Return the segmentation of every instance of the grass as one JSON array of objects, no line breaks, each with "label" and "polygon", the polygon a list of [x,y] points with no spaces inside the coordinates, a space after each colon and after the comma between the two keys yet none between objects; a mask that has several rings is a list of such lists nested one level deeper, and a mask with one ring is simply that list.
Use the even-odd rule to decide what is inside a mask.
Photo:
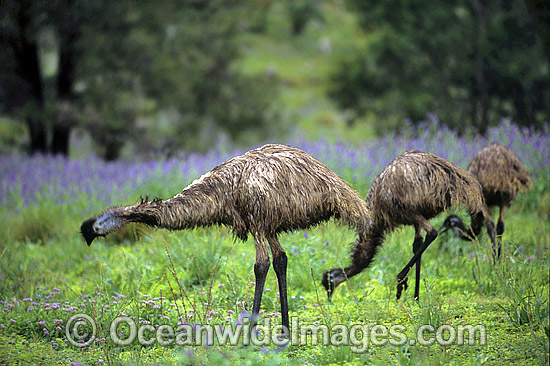
[{"label": "grass", "polygon": [[[135,317],[137,324],[174,324],[182,322],[218,325],[238,323],[250,308],[253,294],[254,246],[250,239],[246,243],[236,242],[225,228],[206,228],[183,232],[147,231],[136,242],[133,235],[102,239],[87,247],[77,231],[81,217],[51,203],[53,211],[47,210],[47,201],[23,208],[20,213],[9,218],[10,225],[3,228],[0,263],[2,311],[0,315],[0,358],[7,364],[191,364],[365,364],[501,364],[505,363],[542,365],[548,362],[549,223],[537,210],[536,196],[527,192],[508,212],[502,260],[494,267],[486,235],[474,243],[464,243],[448,235],[441,235],[423,255],[421,297],[419,303],[413,299],[410,287],[401,301],[395,302],[395,277],[411,255],[412,228],[403,228],[390,235],[369,269],[339,288],[330,304],[319,281],[324,269],[348,264],[348,244],[354,240],[354,233],[331,222],[306,231],[281,235],[280,241],[287,250],[289,261],[288,279],[291,317],[298,317],[301,324],[383,326],[402,325],[407,337],[415,338],[417,329],[423,325],[484,325],[487,330],[487,344],[470,346],[450,345],[362,345],[358,354],[352,347],[313,345],[249,347],[215,346],[164,347],[159,345],[119,347],[107,338],[110,321],[121,313]],[[98,341],[83,349],[67,344],[63,325],[76,313],[89,314],[98,326]],[[267,279],[262,306],[262,318],[274,325],[280,322],[276,277],[271,270]],[[35,225],[21,226],[20,222],[31,219],[33,215],[67,229],[42,235]],[[60,216],[52,219],[50,211]]]},{"label": "grass", "polygon": [[[339,288],[330,303],[319,280],[324,270],[349,264],[349,244],[355,240],[355,233],[332,222],[308,230],[281,235],[279,240],[288,253],[288,288],[290,315],[305,325],[358,326],[370,333],[377,326],[400,326],[407,338],[416,339],[419,327],[482,325],[487,329],[486,343],[469,346],[406,344],[392,345],[387,341],[400,339],[389,334],[375,338],[383,345],[359,343],[359,347],[313,345],[310,338],[307,345],[275,346],[142,346],[136,343],[121,348],[108,338],[111,321],[122,313],[133,317],[137,325],[192,324],[231,325],[242,323],[251,307],[254,287],[254,243],[236,241],[225,227],[214,227],[181,232],[158,231],[133,225],[87,247],[78,232],[81,221],[113,204],[132,204],[142,193],[167,198],[180,191],[186,184],[227,157],[215,151],[207,157],[185,156],[175,160],[163,159],[145,164],[131,162],[106,164],[93,159],[84,161],[47,158],[1,157],[0,205],[0,364],[180,365],[233,364],[267,365],[286,364],[499,365],[504,364],[547,365],[549,352],[550,178],[547,135],[505,127],[489,133],[487,139],[475,137],[468,141],[435,124],[412,128],[408,136],[389,136],[382,140],[364,142],[376,134],[371,120],[348,127],[346,113],[339,110],[327,96],[331,64],[351,47],[359,47],[368,40],[340,1],[329,1],[322,4],[323,21],[313,20],[302,34],[289,41],[281,32],[288,32],[284,6],[274,3],[269,10],[266,34],[248,34],[242,38],[243,56],[234,66],[246,74],[272,73],[281,81],[280,104],[286,107],[280,118],[286,118],[304,140],[296,140],[345,179],[365,197],[371,180],[396,153],[413,148],[436,153],[464,167],[476,151],[492,140],[512,147],[537,175],[533,189],[519,196],[507,215],[502,260],[494,267],[486,235],[476,242],[464,243],[448,235],[440,235],[423,256],[420,301],[413,300],[411,286],[398,303],[395,299],[396,276],[412,254],[413,228],[402,228],[388,236],[369,268]],[[84,348],[69,345],[64,329],[71,317],[79,312],[90,316],[97,327],[97,341]],[[276,276],[269,271],[262,302],[262,321],[275,325],[281,322]],[[330,40],[333,52],[320,52],[319,41]],[[437,227],[444,215],[432,221]],[[409,284],[414,284],[414,274],[410,273]]]},{"label": "grass", "polygon": [[[171,232],[132,225],[87,247],[79,232],[81,221],[113,204],[130,204],[142,194],[167,198],[198,176],[237,152],[213,152],[205,156],[192,155],[142,162],[104,163],[91,158],[81,160],[13,155],[1,157],[4,176],[0,189],[2,226],[0,233],[0,358],[6,364],[221,364],[445,364],[547,364],[549,347],[548,300],[549,291],[550,195],[547,138],[544,133],[523,131],[510,124],[489,131],[490,140],[504,140],[520,155],[534,176],[533,189],[518,196],[507,213],[502,259],[494,266],[486,233],[474,242],[461,242],[448,233],[440,235],[423,255],[420,301],[414,301],[410,287],[398,303],[395,299],[396,276],[412,255],[413,228],[404,227],[388,235],[370,267],[338,288],[330,303],[319,281],[324,270],[349,264],[349,246],[356,234],[332,221],[307,230],[282,234],[279,238],[288,255],[288,289],[290,313],[303,326],[327,326],[332,345],[317,344],[311,339],[284,347],[277,344],[233,345],[200,342],[214,338],[207,333],[185,346],[132,343],[126,346],[115,343],[110,335],[112,321],[123,314],[131,317],[137,326],[190,326],[234,326],[245,323],[254,293],[254,244],[250,238],[245,242],[236,241],[226,227],[201,228],[191,231]],[[341,142],[296,140],[304,150],[311,152],[354,186],[364,198],[375,174],[400,150],[416,147],[431,151],[463,165],[488,140],[453,135],[443,128],[430,127],[433,132],[409,136],[392,136],[357,147]],[[264,290],[261,323],[272,328],[281,322],[276,276],[270,270]],[[486,335],[477,334],[473,345],[461,345],[457,342],[434,342],[434,331],[443,327],[483,326]],[[75,325],[70,320],[77,314],[86,314],[96,327],[95,341],[85,347],[72,346],[65,331]],[[132,327],[124,324],[114,334],[130,335]],[[80,334],[92,334],[93,327],[76,327]],[[343,335],[335,331],[343,326],[356,330]],[[439,338],[450,340],[452,330],[446,328]],[[431,221],[437,227],[442,223],[443,215]],[[414,284],[414,273],[410,274],[409,285]],[[417,333],[426,326],[433,331]]]}]

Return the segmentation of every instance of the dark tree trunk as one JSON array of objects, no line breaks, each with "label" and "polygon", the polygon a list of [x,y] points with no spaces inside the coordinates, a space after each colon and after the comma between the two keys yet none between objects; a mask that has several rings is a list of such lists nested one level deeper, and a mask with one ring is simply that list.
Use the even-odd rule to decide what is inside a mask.
[{"label": "dark tree trunk", "polygon": [[69,139],[71,130],[71,126],[66,126],[62,124],[56,124],[53,128],[53,132],[50,151],[54,154],[59,154],[67,156],[69,152]]},{"label": "dark tree trunk", "polygon": [[478,130],[481,134],[485,135],[488,127],[489,121],[490,98],[488,88],[485,72],[485,66],[484,47],[486,47],[487,29],[487,6],[485,0],[471,0],[477,22],[478,27],[476,52],[475,57],[475,78],[477,94],[479,99],[479,116],[476,116],[476,121],[473,121]]},{"label": "dark tree trunk", "polygon": [[38,153],[47,153],[47,136],[43,121],[39,119],[35,119],[32,117],[27,117],[26,121],[28,127],[30,140],[29,153],[33,154]]},{"label": "dark tree trunk", "polygon": [[36,36],[33,32],[32,5],[32,1],[21,1],[11,3],[15,26],[15,30],[8,39],[9,46],[13,53],[15,67],[14,72],[19,81],[9,86],[10,100],[7,102],[11,104],[9,108],[17,113],[22,111],[28,127],[30,144],[29,149],[30,154],[47,152],[47,133],[43,119],[44,95]]},{"label": "dark tree trunk", "polygon": [[75,78],[77,54],[76,45],[78,34],[76,30],[72,29],[61,35],[59,62],[59,69],[56,82],[58,102],[58,112],[53,127],[53,133],[51,147],[52,154],[61,154],[67,156],[69,152],[69,143],[70,133],[75,124],[76,114],[73,101],[77,98],[74,94],[73,87]]},{"label": "dark tree trunk", "polygon": [[120,154],[121,146],[119,143],[113,142],[115,143],[106,143],[105,147],[104,158],[107,161],[113,161],[119,158]]}]

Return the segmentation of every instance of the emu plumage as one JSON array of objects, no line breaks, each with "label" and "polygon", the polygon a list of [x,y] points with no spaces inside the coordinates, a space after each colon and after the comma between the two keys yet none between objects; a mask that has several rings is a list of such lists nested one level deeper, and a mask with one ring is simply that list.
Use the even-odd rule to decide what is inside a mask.
[{"label": "emu plumage", "polygon": [[81,227],[81,231],[89,246],[96,236],[103,236],[131,222],[143,223],[150,226],[175,230],[190,229],[198,226],[225,225],[230,227],[237,238],[245,240],[249,233],[255,238],[256,260],[254,267],[256,282],[252,313],[253,317],[258,315],[266,277],[270,264],[266,243],[272,252],[273,266],[278,279],[283,327],[289,328],[286,279],[287,255],[277,239],[278,233],[299,229],[304,229],[333,218],[355,230],[361,239],[372,220],[366,203],[356,191],[321,162],[305,152],[289,146],[269,144],[228,160],[197,179],[178,194],[167,200],[146,200],[131,206],[113,208],[100,215],[86,220]]},{"label": "emu plumage", "polygon": [[[531,180],[529,172],[521,162],[518,156],[511,150],[499,144],[491,144],[480,151],[474,156],[468,167],[468,171],[481,183],[484,198],[489,209],[495,206],[499,207],[499,216],[496,228],[496,232],[498,244],[497,257],[500,256],[500,250],[504,228],[504,212],[511,204],[517,194],[530,188],[531,184]],[[463,240],[471,240],[472,236],[464,233],[467,232],[461,219],[455,215],[451,215],[445,220],[441,230],[452,228],[456,235]]]},{"label": "emu plumage", "polygon": [[[367,194],[366,202],[372,216],[372,222],[356,243],[351,256],[351,266],[344,268],[336,268],[324,273],[322,282],[330,298],[335,288],[343,282],[359,273],[370,264],[377,249],[383,242],[385,235],[402,225],[412,225],[415,229],[415,238],[413,244],[413,257],[398,275],[397,293],[395,297],[400,298],[402,290],[406,288],[408,271],[416,264],[416,273],[415,298],[419,298],[419,288],[421,261],[421,255],[436,238],[439,232],[427,221],[453,206],[464,206],[472,217],[472,232],[478,234],[485,221],[494,246],[494,224],[489,215],[484,200],[479,182],[469,173],[442,158],[430,153],[412,150],[397,156],[375,179]],[[426,232],[425,240],[422,235],[422,229]]]}]

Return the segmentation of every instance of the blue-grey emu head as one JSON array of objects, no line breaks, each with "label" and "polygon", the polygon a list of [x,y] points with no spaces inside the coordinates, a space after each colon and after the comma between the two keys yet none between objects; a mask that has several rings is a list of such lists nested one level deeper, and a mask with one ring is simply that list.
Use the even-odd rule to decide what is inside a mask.
[{"label": "blue-grey emu head", "polygon": [[94,224],[96,220],[96,218],[95,217],[87,220],[83,222],[80,229],[81,233],[86,241],[87,245],[90,246],[93,241],[96,237],[100,236],[102,235],[97,234],[95,230],[94,229]]}]

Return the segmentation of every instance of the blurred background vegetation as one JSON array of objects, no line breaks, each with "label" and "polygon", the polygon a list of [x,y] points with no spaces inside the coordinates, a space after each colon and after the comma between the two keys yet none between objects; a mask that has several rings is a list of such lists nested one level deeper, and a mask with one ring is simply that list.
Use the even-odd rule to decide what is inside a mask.
[{"label": "blurred background vegetation", "polygon": [[0,152],[19,151],[79,156],[93,152],[108,160],[154,153],[169,154],[179,149],[205,151],[221,143],[248,147],[268,140],[284,141],[296,135],[308,138],[344,139],[359,142],[408,123],[421,121],[431,112],[452,128],[484,133],[488,127],[508,116],[520,125],[542,128],[550,119],[550,4],[545,0],[457,0],[453,1],[431,0],[278,0],[170,0],[149,1],[59,0],[55,1],[3,0],[0,6]]}]

